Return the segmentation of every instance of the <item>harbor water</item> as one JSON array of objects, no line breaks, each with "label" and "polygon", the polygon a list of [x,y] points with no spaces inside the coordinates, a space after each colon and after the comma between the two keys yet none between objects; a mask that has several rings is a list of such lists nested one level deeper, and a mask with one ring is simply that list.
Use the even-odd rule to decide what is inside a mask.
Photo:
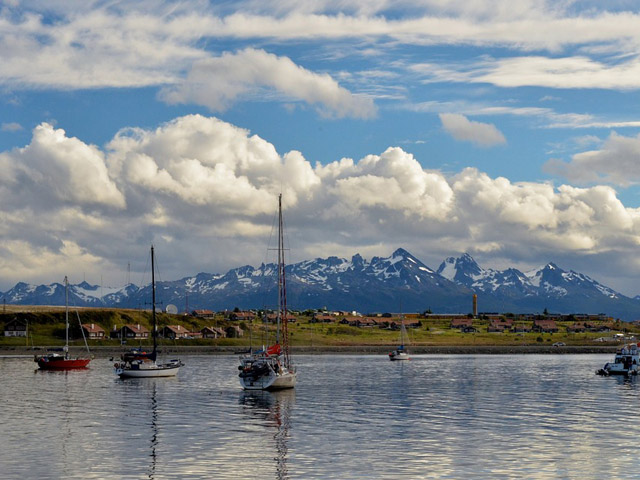
[{"label": "harbor water", "polygon": [[408,362],[390,362],[385,355],[308,355],[295,357],[299,382],[295,390],[276,392],[245,392],[238,386],[237,356],[205,355],[181,357],[185,365],[176,378],[121,380],[114,375],[111,361],[95,358],[86,370],[59,372],[39,371],[31,358],[0,358],[0,476],[4,479],[498,479],[607,479],[640,478],[640,423],[637,416],[640,403],[640,380],[598,376],[593,372],[611,359],[609,355],[417,355]]}]

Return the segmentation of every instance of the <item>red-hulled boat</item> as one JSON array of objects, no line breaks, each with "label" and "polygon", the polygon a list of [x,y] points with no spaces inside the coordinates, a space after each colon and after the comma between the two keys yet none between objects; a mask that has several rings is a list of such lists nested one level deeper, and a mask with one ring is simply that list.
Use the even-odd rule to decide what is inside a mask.
[{"label": "red-hulled boat", "polygon": [[68,351],[69,337],[68,301],[68,278],[65,276],[64,280],[65,284],[65,308],[66,338],[66,342],[63,350],[63,354],[57,353],[50,353],[43,355],[36,355],[34,360],[38,365],[40,369],[47,370],[60,370],[86,368],[92,358],[71,358]]},{"label": "red-hulled boat", "polygon": [[71,369],[86,368],[91,360],[90,358],[70,358],[67,351],[65,354],[52,353],[45,355],[38,355],[35,360],[37,362],[40,369],[49,370],[56,370]]}]

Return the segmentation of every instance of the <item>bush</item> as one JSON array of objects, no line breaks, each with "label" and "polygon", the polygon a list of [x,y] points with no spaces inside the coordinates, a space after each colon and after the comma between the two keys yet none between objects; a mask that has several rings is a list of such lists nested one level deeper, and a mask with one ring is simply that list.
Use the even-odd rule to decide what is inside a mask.
[{"label": "bush", "polygon": [[539,335],[536,339],[536,342],[540,342],[539,343],[543,342],[543,338],[540,336]]}]

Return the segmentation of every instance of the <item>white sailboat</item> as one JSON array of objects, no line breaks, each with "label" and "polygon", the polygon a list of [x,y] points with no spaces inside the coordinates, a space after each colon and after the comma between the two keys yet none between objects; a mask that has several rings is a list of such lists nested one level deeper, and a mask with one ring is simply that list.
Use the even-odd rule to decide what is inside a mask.
[{"label": "white sailboat", "polygon": [[180,368],[183,364],[180,360],[176,359],[163,363],[157,363],[157,332],[156,309],[155,267],[154,264],[154,248],[152,244],[151,251],[152,300],[152,309],[153,329],[152,333],[153,341],[153,351],[149,354],[141,354],[133,356],[123,355],[121,363],[114,364],[116,374],[121,378],[136,378],[167,377],[176,376]]},{"label": "white sailboat", "polygon": [[[280,194],[278,200],[278,298],[277,331],[276,343],[260,351],[240,358],[239,373],[239,380],[242,387],[247,390],[270,390],[294,388],[297,381],[297,373],[291,362],[289,344],[285,273],[282,206],[282,195]],[[280,336],[283,341],[280,345]]]},{"label": "white sailboat", "polygon": [[406,344],[408,339],[406,328],[404,324],[404,316],[402,316],[401,320],[400,341],[400,345],[393,351],[388,354],[390,361],[410,360],[410,356],[406,348]]}]

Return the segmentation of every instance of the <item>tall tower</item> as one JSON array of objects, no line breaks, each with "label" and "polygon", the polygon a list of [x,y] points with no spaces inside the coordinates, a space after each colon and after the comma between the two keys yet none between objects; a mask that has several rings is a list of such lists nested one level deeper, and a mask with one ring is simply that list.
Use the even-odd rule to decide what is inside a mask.
[{"label": "tall tower", "polygon": [[478,316],[477,297],[477,294],[473,294],[473,316],[476,317]]}]

